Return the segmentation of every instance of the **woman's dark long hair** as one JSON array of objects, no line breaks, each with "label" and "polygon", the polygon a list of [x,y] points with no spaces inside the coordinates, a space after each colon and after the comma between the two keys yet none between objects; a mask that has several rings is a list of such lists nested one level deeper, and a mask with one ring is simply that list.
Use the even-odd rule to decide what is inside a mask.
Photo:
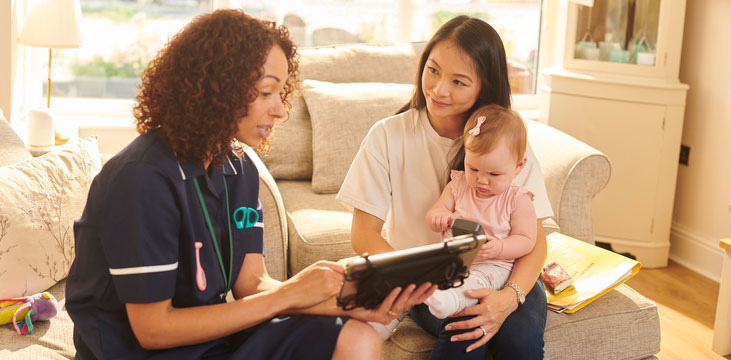
[{"label": "woman's dark long hair", "polygon": [[[430,54],[435,45],[443,41],[451,41],[462,49],[473,60],[482,85],[478,95],[478,99],[470,110],[468,115],[481,106],[495,104],[509,109],[511,105],[511,97],[506,58],[504,47],[500,37],[493,27],[482,20],[464,15],[460,15],[450,20],[440,27],[426,45],[421,55],[416,76],[414,93],[410,101],[396,112],[400,113],[412,108],[420,109],[426,106],[426,100],[423,93],[421,77]],[[464,170],[464,146],[461,147],[450,161],[450,169]]]}]

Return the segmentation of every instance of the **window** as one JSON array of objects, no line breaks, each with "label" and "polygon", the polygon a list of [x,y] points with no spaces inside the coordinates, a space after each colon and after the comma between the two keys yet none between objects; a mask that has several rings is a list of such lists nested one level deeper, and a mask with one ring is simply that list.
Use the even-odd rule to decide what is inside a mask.
[{"label": "window", "polygon": [[130,99],[134,97],[140,73],[145,67],[147,63],[165,43],[168,37],[176,32],[196,15],[210,10],[210,6],[206,1],[200,0],[193,1],[173,0],[126,1],[116,0],[105,1],[81,0],[83,45],[80,49],[67,49],[54,51],[53,66],[52,97]]},{"label": "window", "polygon": [[[495,27],[502,37],[508,56],[513,94],[535,94],[537,54],[542,0],[310,0],[306,1],[286,0],[275,1],[251,0],[81,0],[83,18],[82,27],[84,44],[81,49],[54,50],[52,89],[52,100],[57,111],[64,113],[77,111],[82,106],[86,112],[122,112],[121,116],[129,116],[132,100],[136,93],[140,73],[172,34],[176,32],[196,15],[218,7],[240,8],[251,15],[276,21],[287,26],[300,47],[318,46],[342,43],[388,43],[410,41],[426,41],[439,26],[457,14],[465,14],[483,19]],[[45,81],[39,89],[41,96],[45,96]],[[42,64],[43,72],[48,64]]]}]

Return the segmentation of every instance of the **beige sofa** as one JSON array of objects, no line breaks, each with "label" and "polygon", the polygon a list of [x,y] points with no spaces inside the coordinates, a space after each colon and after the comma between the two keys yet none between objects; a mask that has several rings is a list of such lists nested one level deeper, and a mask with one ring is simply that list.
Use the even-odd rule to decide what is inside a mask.
[{"label": "beige sofa", "polygon": [[[335,260],[355,255],[349,243],[351,212],[335,200],[335,194],[362,138],[373,122],[392,113],[410,94],[418,48],[409,44],[397,46],[373,46],[357,45],[301,50],[302,94],[295,97],[288,121],[276,129],[272,141],[272,154],[255,159],[260,170],[261,185],[260,195],[264,210],[266,261],[270,274],[277,279],[283,279],[319,259]],[[660,350],[659,321],[655,304],[628,287],[623,285],[574,314],[548,313],[545,336],[545,358],[550,359],[582,359],[593,357],[612,359],[633,359],[651,357]],[[547,231],[558,231],[592,243],[591,200],[609,182],[610,166],[608,159],[598,151],[557,130],[536,122],[528,121],[529,138],[542,169],[555,216],[544,223]],[[0,348],[0,358],[72,358],[74,353],[72,338],[72,324],[65,310],[49,322],[39,322],[33,335],[17,336],[9,325],[0,326],[3,344]],[[408,317],[384,345],[384,359],[426,359],[435,340]],[[7,166],[30,159],[13,132],[0,120],[0,166]],[[63,305],[65,280],[49,289]]]},{"label": "beige sofa", "polygon": [[[302,95],[294,98],[290,119],[273,134],[271,155],[261,157],[269,172],[262,172],[261,198],[265,209],[277,209],[276,213],[265,212],[267,249],[281,248],[286,257],[267,255],[268,269],[275,274],[292,274],[319,259],[335,260],[355,255],[349,242],[351,213],[334,198],[360,142],[372,123],[394,112],[409,97],[414,77],[419,48],[411,44],[396,46],[380,46],[350,45],[301,50]],[[623,285],[574,314],[548,313],[544,347],[546,359],[585,359],[591,357],[606,359],[633,359],[650,357],[660,351],[659,320],[655,304],[629,287]],[[528,136],[542,169],[548,193],[555,216],[543,222],[547,232],[557,231],[593,243],[591,204],[593,197],[606,186],[610,176],[610,163],[604,154],[558,130],[534,121],[528,121]],[[427,359],[435,338],[407,318],[384,345],[384,359]]]}]

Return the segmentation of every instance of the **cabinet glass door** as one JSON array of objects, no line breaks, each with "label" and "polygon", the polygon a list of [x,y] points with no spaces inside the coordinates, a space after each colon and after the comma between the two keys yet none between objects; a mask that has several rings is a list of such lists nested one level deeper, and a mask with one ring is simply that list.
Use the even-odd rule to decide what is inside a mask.
[{"label": "cabinet glass door", "polygon": [[576,28],[573,58],[592,61],[611,62],[625,64],[634,64],[644,66],[655,66],[656,62],[660,8],[661,0],[595,0],[592,7],[579,5],[576,20]]}]

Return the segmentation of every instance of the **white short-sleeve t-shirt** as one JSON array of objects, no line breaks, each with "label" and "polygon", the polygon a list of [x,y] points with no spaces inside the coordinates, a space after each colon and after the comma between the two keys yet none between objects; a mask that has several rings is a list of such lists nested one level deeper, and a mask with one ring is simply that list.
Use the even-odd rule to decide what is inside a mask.
[{"label": "white short-sleeve t-shirt", "polygon": [[[384,220],[386,228],[387,240],[394,249],[399,250],[441,241],[440,234],[430,231],[425,220],[426,213],[440,196],[442,187],[447,183],[449,161],[461,145],[462,137],[454,140],[439,136],[429,122],[425,110],[411,109],[375,123],[363,141],[337,196],[339,201]],[[534,205],[538,219],[554,215],[547,195],[541,170],[529,144],[526,150],[527,164],[515,181],[535,194]]]}]

